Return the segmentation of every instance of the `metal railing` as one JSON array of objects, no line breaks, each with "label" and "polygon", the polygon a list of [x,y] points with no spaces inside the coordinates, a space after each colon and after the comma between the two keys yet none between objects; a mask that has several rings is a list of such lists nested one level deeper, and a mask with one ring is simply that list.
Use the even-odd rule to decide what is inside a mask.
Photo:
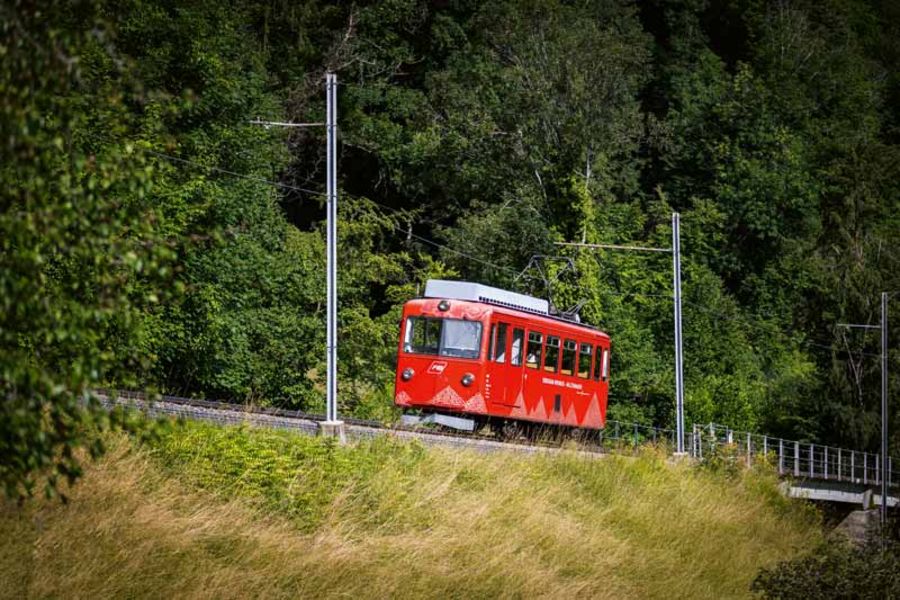
[{"label": "metal railing", "polygon": [[[882,479],[880,454],[864,452],[740,431],[721,425],[711,423],[703,425],[695,424],[685,433],[685,449],[688,455],[698,460],[708,459],[712,456],[728,457],[732,460],[744,461],[750,467],[756,460],[765,460],[774,466],[780,475],[867,485],[879,485]],[[608,420],[601,437],[603,444],[635,447],[648,442],[665,444],[670,448],[675,448],[675,430],[612,420]],[[888,457],[887,485],[897,487],[900,483],[900,462],[896,470],[893,457]]]},{"label": "metal railing", "polygon": [[636,447],[644,443],[665,443],[674,448],[676,444],[676,434],[675,430],[629,422],[607,420],[605,428],[600,433],[601,442],[607,444],[623,444]]},{"label": "metal railing", "polygon": [[[720,452],[722,448],[729,448],[732,456],[752,466],[753,461],[761,459],[770,462],[781,474],[795,477],[872,485],[880,484],[882,479],[880,455],[813,443],[802,442],[746,432],[740,432],[718,424],[695,425],[688,434],[689,454],[700,460]],[[895,486],[900,482],[892,457],[888,457],[887,486]]]}]

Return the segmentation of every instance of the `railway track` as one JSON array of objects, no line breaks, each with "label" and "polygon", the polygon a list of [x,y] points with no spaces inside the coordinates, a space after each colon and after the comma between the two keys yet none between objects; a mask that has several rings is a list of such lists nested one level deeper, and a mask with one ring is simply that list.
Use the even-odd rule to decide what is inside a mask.
[{"label": "railway track", "polygon": [[[879,473],[877,457],[864,452],[819,446],[744,432],[710,424],[702,429],[696,425],[691,428],[689,454],[691,462],[704,462],[704,457],[715,456],[718,447],[725,449],[724,459],[750,467],[758,458],[768,462],[787,483],[781,490],[789,497],[869,506],[881,501],[885,494],[876,494],[873,487],[885,483],[888,489],[897,489],[900,478],[893,468],[893,461],[889,460],[887,474]],[[382,436],[419,441],[425,445],[490,452],[549,453],[573,453],[587,460],[595,460],[611,453],[631,455],[641,441],[654,443],[661,440],[670,450],[669,429],[651,428],[639,435],[639,424],[609,421],[601,435],[599,445],[587,446],[583,444],[576,450],[560,448],[560,444],[546,441],[501,441],[484,435],[420,429],[402,425],[386,426],[374,420],[344,419],[346,439],[365,440]],[[104,405],[130,407],[151,416],[165,416],[211,422],[223,425],[244,425],[289,431],[305,435],[316,435],[325,416],[275,408],[247,406],[215,401],[165,396],[150,399],[143,393],[104,390],[96,394]],[[888,497],[887,504],[898,505],[900,499],[893,495]]]},{"label": "railway track", "polygon": [[[297,411],[267,407],[261,407],[198,399],[185,398],[167,395],[152,399],[142,392],[101,390],[95,393],[102,404],[108,408],[120,406],[141,411],[152,417],[165,416],[217,423],[223,425],[245,425],[290,431],[300,434],[317,435],[320,421],[325,421],[325,416]],[[350,418],[344,418],[345,434],[348,440],[362,440],[387,435],[402,439],[416,439],[427,445],[475,449],[482,451],[554,452],[560,450],[559,445],[541,441],[500,441],[493,437],[479,434],[466,434],[398,425],[388,426],[376,421]],[[601,455],[609,452],[601,447],[582,447],[580,452],[590,455]]]},{"label": "railway track", "polygon": [[[888,462],[887,476],[879,471],[878,456],[869,453],[771,437],[759,433],[740,432],[717,424],[695,425],[689,431],[689,457],[700,462],[724,448],[726,460],[739,461],[749,466],[759,458],[772,465],[780,476],[799,481],[875,486],[886,480],[888,487],[898,487],[900,476],[893,456]],[[284,409],[241,405],[224,402],[168,396],[149,397],[142,392],[102,390],[94,392],[103,405],[129,407],[153,416],[165,416],[210,422],[226,425],[245,425],[290,431],[300,434],[316,435],[325,416]],[[387,426],[376,421],[348,418],[344,420],[346,439],[363,440],[386,435],[401,439],[416,439],[426,445],[489,451],[509,451],[529,453],[562,451],[559,442],[552,439],[503,441],[491,436],[425,429],[401,425]],[[631,455],[642,442],[652,443],[661,442],[672,450],[671,430],[608,420],[599,443],[594,445],[581,444],[577,453],[591,459],[612,453]]]}]

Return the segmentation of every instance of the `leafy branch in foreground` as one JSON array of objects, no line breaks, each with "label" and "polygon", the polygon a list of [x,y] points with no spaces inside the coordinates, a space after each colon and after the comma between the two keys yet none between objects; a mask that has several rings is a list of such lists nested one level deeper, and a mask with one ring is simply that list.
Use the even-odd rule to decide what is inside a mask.
[{"label": "leafy branch in foreground", "polygon": [[[48,497],[58,493],[62,479],[73,483],[80,475],[79,447],[96,457],[104,448],[93,432],[114,427],[133,429],[139,424],[123,412],[104,412],[90,393],[98,384],[109,382],[128,384],[151,359],[141,340],[141,310],[163,298],[163,282],[171,278],[173,250],[154,234],[154,217],[145,200],[152,171],[134,146],[124,141],[130,126],[126,104],[137,99],[137,87],[128,81],[124,69],[110,49],[103,24],[95,18],[95,5],[54,2],[15,2],[0,9],[0,223],[0,484],[8,497],[21,498],[32,495],[42,483]],[[91,78],[91,65],[110,64],[113,77]]]}]

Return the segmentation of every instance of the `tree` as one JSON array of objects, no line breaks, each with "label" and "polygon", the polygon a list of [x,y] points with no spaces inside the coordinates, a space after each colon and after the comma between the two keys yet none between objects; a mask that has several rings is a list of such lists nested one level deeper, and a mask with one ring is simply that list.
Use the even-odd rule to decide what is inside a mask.
[{"label": "tree", "polygon": [[[9,497],[29,496],[42,481],[47,495],[56,493],[62,477],[72,483],[81,473],[78,448],[85,447],[92,456],[104,450],[96,430],[133,425],[124,412],[105,412],[93,396],[93,389],[104,383],[132,384],[149,363],[143,347],[141,311],[165,298],[163,281],[170,281],[172,250],[154,232],[155,215],[147,203],[147,190],[152,170],[135,145],[126,141],[133,125],[125,105],[139,97],[139,89],[108,42],[109,31],[97,17],[96,5],[22,1],[0,6],[0,141],[0,384],[0,483]],[[113,64],[113,77],[92,78],[93,68]]]}]

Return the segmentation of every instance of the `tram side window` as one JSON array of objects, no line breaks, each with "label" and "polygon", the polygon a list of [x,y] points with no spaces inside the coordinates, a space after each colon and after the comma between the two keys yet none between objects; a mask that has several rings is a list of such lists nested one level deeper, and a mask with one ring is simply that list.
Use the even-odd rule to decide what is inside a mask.
[{"label": "tram side window", "polygon": [[544,370],[550,372],[556,372],[559,363],[560,347],[560,338],[556,336],[548,336],[546,345],[544,366]]},{"label": "tram side window", "polygon": [[608,377],[609,365],[609,350],[598,345],[596,349],[596,355],[594,371],[594,379],[606,381]]},{"label": "tram side window", "polygon": [[[506,343],[508,324],[504,323],[497,324],[496,340],[494,346],[492,357],[495,362],[502,363],[506,363]],[[495,328],[492,325],[492,330]]]},{"label": "tram side window", "polygon": [[575,371],[577,348],[577,344],[575,341],[566,339],[563,345],[563,355],[561,368],[560,370],[561,374],[568,375],[574,375]]},{"label": "tram side window", "polygon": [[531,331],[528,335],[528,339],[526,359],[526,367],[534,369],[538,369],[540,365],[542,354],[542,347],[543,337],[541,333]]},{"label": "tram side window", "polygon": [[511,364],[514,366],[521,366],[523,353],[524,330],[516,327],[513,331],[511,343]]},{"label": "tram side window", "polygon": [[603,381],[607,381],[609,372],[610,352],[609,349],[604,349],[603,355],[602,370],[601,376]]},{"label": "tram side window", "polygon": [[590,374],[593,350],[593,348],[590,344],[582,343],[580,345],[580,349],[578,363],[578,377],[585,379],[589,378]]}]

